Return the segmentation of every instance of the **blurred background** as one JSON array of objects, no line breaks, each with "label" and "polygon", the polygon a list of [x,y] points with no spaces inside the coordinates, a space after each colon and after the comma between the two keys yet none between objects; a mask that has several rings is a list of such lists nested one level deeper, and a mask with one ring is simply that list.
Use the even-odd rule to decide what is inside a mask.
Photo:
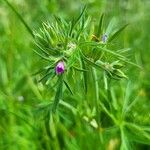
[{"label": "blurred background", "polygon": [[[7,5],[4,0],[0,0],[0,5],[0,149],[22,150],[33,149],[49,149],[47,145],[48,140],[41,126],[38,131],[34,129],[36,123],[33,117],[33,110],[36,105],[49,97],[49,92],[42,87],[38,87],[34,81],[32,74],[37,70],[41,63],[38,56],[33,51],[33,40],[29,33],[13,11]],[[34,31],[38,30],[41,26],[42,22],[48,21],[52,22],[54,14],[55,15],[62,17],[66,19],[70,19],[74,16],[77,16],[80,12],[81,9],[86,3],[87,7],[87,14],[91,16],[93,21],[96,22],[101,14],[105,12],[105,23],[108,24],[110,19],[115,16],[121,22],[130,24],[121,36],[115,41],[116,47],[131,47],[130,55],[133,57],[133,62],[135,62],[142,66],[142,70],[132,66],[127,66],[126,73],[132,82],[137,93],[140,97],[145,109],[140,112],[141,114],[146,115],[150,118],[149,108],[150,106],[150,35],[150,0],[8,0],[21,15],[31,28]],[[90,141],[88,148],[89,150],[91,145],[91,150],[94,144],[98,146],[95,136],[88,128],[84,130],[88,130],[86,136],[82,136],[82,128],[80,128],[79,139],[74,138],[72,142],[74,149],[78,149],[77,145],[82,149],[84,149],[84,138]],[[68,143],[67,149],[72,149],[68,139],[66,146]],[[139,120],[142,119],[139,115]]]}]

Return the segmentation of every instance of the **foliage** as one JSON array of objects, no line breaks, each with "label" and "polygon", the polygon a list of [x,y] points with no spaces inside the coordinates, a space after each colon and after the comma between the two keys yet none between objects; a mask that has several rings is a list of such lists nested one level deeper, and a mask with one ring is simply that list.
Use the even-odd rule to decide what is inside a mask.
[{"label": "foliage", "polygon": [[[5,0],[0,8],[7,8],[2,15],[2,21],[0,28],[0,32],[2,36],[0,43],[0,64],[1,68],[0,77],[0,113],[2,117],[0,121],[0,149],[32,149],[89,149],[112,150],[119,149],[123,150],[142,149],[148,149],[150,144],[150,130],[149,95],[149,73],[148,44],[145,39],[148,39],[148,8],[149,2],[144,1],[146,5],[142,4],[139,0],[131,2],[122,2],[116,1],[117,4],[114,10],[109,10],[105,8],[115,5],[115,1],[110,2],[88,1],[82,3],[86,3],[79,14],[79,7],[75,12],[73,17],[66,13],[69,9],[61,9],[62,4],[71,6],[75,3],[77,7],[81,2],[68,1],[61,1],[59,2],[46,0],[42,2],[36,1],[29,1],[25,2],[20,0],[12,2]],[[106,9],[105,13],[101,13],[100,17],[94,10],[99,10],[99,7]],[[134,5],[139,8],[138,13],[141,13],[140,20],[136,15]],[[40,29],[41,17],[41,12],[44,12],[45,17]],[[25,17],[22,16],[20,7],[26,8]],[[123,15],[123,11],[125,11],[128,19],[120,19]],[[38,5],[32,10],[32,2]],[[5,20],[5,15],[9,16],[11,21]],[[57,67],[62,67],[60,72],[57,72]],[[47,14],[55,12],[58,15],[49,15]],[[116,12],[118,7],[121,8],[120,13]],[[144,30],[139,31],[142,26],[145,26]],[[133,27],[137,23],[141,23],[139,26]],[[15,2],[19,7],[15,8]],[[31,9],[33,13],[26,11]],[[39,23],[35,20],[36,16]],[[129,6],[134,8],[130,10]],[[35,27],[33,31],[31,27]]]}]

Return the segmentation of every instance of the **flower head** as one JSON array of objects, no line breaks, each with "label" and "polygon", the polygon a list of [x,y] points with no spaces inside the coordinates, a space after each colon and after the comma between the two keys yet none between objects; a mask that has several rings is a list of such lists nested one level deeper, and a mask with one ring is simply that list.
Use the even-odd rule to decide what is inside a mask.
[{"label": "flower head", "polygon": [[75,43],[69,42],[67,46],[69,50],[75,50],[76,48],[77,47]]},{"label": "flower head", "polygon": [[103,36],[102,34],[102,39],[103,43],[106,43],[108,37],[105,33]]},{"label": "flower head", "polygon": [[63,73],[64,73],[65,67],[64,66],[64,62],[63,61],[59,61],[56,66],[55,69],[57,75],[59,75]]}]

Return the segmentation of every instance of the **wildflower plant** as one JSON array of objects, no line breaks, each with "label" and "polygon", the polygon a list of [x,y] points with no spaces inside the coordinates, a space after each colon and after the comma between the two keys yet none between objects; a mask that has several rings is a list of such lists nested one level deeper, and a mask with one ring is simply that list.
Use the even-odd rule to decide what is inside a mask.
[{"label": "wildflower plant", "polygon": [[[53,149],[61,149],[61,145],[65,145],[69,149],[81,149],[85,148],[83,142],[80,141],[85,136],[78,133],[85,129],[86,138],[98,140],[98,145],[87,143],[87,147],[93,149],[92,145],[99,147],[99,143],[102,147],[97,149],[116,149],[120,147],[121,150],[129,150],[134,148],[134,143],[138,144],[140,143],[150,145],[150,137],[149,118],[142,124],[140,124],[135,116],[139,112],[133,108],[138,104],[139,97],[133,98],[132,95],[133,94],[130,82],[126,88],[120,88],[120,92],[117,96],[116,87],[120,86],[121,79],[128,83],[128,78],[125,72],[128,64],[141,68],[137,64],[133,63],[126,55],[130,48],[116,49],[113,48],[113,42],[117,37],[128,25],[128,23],[120,27],[117,26],[114,17],[107,26],[104,26],[104,14],[101,15],[98,23],[93,21],[91,17],[87,15],[85,6],[78,16],[69,21],[59,17],[55,16],[53,23],[46,22],[42,23],[42,27],[38,31],[32,32],[23,19],[21,20],[33,37],[35,46],[34,51],[41,59],[40,60],[44,65],[34,74],[39,84],[41,84],[47,88],[52,94],[49,99],[49,103],[42,103],[37,107],[35,115],[38,119],[42,116],[44,120],[46,132],[52,144],[50,147]],[[75,142],[75,135],[80,135],[79,140],[79,142],[77,137]],[[72,129],[75,123],[78,129]],[[93,135],[89,134],[90,132],[92,129]],[[79,148],[77,142],[81,143]],[[16,10],[16,14],[20,17]],[[72,143],[69,146],[68,142]],[[13,7],[8,3],[12,9]]]},{"label": "wildflower plant", "polygon": [[[127,138],[128,134],[125,136],[126,130],[131,130],[127,128],[133,128],[138,131],[140,127],[135,124],[131,122],[126,121],[126,114],[131,108],[132,103],[128,104],[127,99],[123,100],[122,106],[119,106],[114,97],[114,94],[111,87],[111,82],[114,80],[119,80],[121,79],[128,80],[128,78],[123,71],[127,64],[138,66],[129,60],[124,54],[129,49],[124,49],[116,50],[110,49],[113,41],[128,25],[128,24],[116,29],[113,32],[112,24],[114,17],[105,30],[103,24],[104,18],[104,14],[101,15],[100,20],[98,26],[93,24],[92,19],[86,15],[86,7],[84,7],[82,11],[78,17],[71,20],[73,21],[67,21],[61,18],[55,16],[55,20],[54,23],[43,23],[43,27],[39,30],[41,31],[35,33],[35,43],[37,47],[35,51],[43,60],[47,61],[47,66],[41,69],[38,73],[43,74],[42,78],[39,81],[45,83],[49,80],[48,84],[52,84],[55,77],[57,78],[56,85],[56,89],[54,98],[51,102],[48,113],[49,113],[46,125],[48,134],[50,134],[49,127],[51,121],[49,121],[57,110],[61,117],[61,108],[59,111],[59,104],[63,105],[63,106],[72,111],[74,115],[79,116],[84,120],[90,124],[93,128],[103,128],[101,125],[104,117],[102,116],[103,112],[114,122],[115,126],[112,126],[112,132],[114,127],[114,132],[118,132],[120,129],[121,139],[122,141],[119,147],[123,150],[129,150],[130,146],[130,143]],[[72,106],[71,103],[65,101],[63,94],[67,89],[70,93],[70,99],[75,98],[79,96],[82,102],[79,102],[84,110],[79,113],[78,103]],[[149,140],[149,136],[146,132],[144,128],[141,129],[143,133],[143,138]],[[80,86],[79,90],[83,92],[78,93],[73,90],[80,81]],[[104,131],[103,139],[106,136]],[[116,117],[115,110],[118,113]],[[104,95],[108,95],[105,97]],[[105,130],[107,131],[107,127]],[[102,80],[103,82],[99,81]]]},{"label": "wildflower plant", "polygon": [[[37,72],[43,74],[42,78],[38,81],[46,83],[48,80],[52,80],[54,76],[57,76],[58,80],[60,80],[60,77],[62,81],[70,92],[72,95],[73,93],[70,86],[68,82],[67,83],[68,74],[73,72],[78,71],[80,76],[83,81],[85,93],[87,92],[88,80],[88,76],[92,73],[96,79],[97,71],[101,71],[105,73],[104,74],[105,87],[107,87],[107,78],[113,79],[117,79],[126,78],[128,77],[123,73],[122,69],[123,67],[123,63],[130,63],[126,57],[122,55],[111,50],[107,49],[107,47],[110,43],[127,25],[124,26],[118,30],[110,36],[105,34],[102,27],[103,22],[104,14],[101,16],[98,28],[98,31],[92,31],[91,26],[93,26],[91,22],[91,17],[86,16],[85,12],[86,8],[84,8],[79,16],[75,19],[69,22],[66,21],[61,18],[55,16],[55,23],[49,24],[51,23],[43,23],[43,27],[39,30],[41,31],[35,33],[35,45],[38,47],[35,51],[42,59],[48,62],[48,65]],[[97,89],[99,86],[95,78],[94,84],[97,83]],[[107,54],[111,55],[111,58],[107,59]],[[60,83],[58,81],[58,87]]]}]

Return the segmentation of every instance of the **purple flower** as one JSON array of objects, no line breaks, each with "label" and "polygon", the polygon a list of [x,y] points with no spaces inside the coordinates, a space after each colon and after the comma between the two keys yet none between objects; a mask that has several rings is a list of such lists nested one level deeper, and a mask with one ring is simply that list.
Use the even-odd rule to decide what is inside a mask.
[{"label": "purple flower", "polygon": [[102,34],[102,39],[103,43],[106,43],[108,37],[105,33],[103,36]]},{"label": "purple flower", "polygon": [[63,61],[59,61],[56,66],[55,69],[57,75],[59,75],[63,73],[64,73],[65,67],[64,66],[64,62]]}]

